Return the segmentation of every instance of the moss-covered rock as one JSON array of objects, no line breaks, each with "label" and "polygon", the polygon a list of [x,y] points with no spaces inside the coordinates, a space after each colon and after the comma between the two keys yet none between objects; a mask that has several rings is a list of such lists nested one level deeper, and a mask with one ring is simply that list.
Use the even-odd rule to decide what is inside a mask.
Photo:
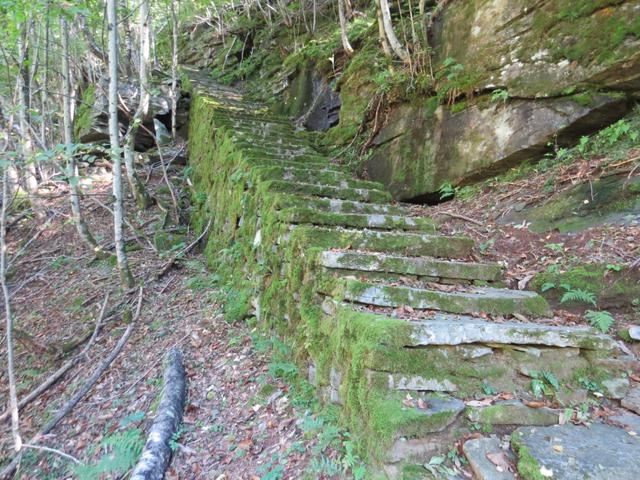
[{"label": "moss-covered rock", "polygon": [[519,99],[503,103],[479,102],[456,114],[450,107],[440,107],[431,115],[427,106],[404,104],[393,109],[386,124],[374,139],[375,149],[365,164],[370,178],[388,185],[395,198],[410,199],[437,192],[443,183],[464,184],[492,175],[525,161],[542,157],[550,142],[566,145],[578,140],[581,135],[592,132],[617,120],[628,111],[627,98],[614,95],[597,94],[591,97],[588,104],[579,103],[571,96],[532,101]]},{"label": "moss-covered rock", "polygon": [[[619,308],[628,309],[632,307],[634,300],[640,298],[640,274],[636,271],[627,269],[617,265],[612,265],[592,263],[588,263],[570,268],[563,272],[555,273],[544,272],[536,274],[531,283],[532,288],[539,291],[545,290],[542,294],[551,301],[558,303],[569,287],[589,292],[595,295],[598,307],[602,309],[611,308]],[[586,308],[595,308],[591,305],[582,304]]]},{"label": "moss-covered rock", "polygon": [[590,182],[583,182],[562,193],[555,195],[544,203],[511,214],[501,221],[508,222],[519,222],[526,221],[531,224],[529,228],[536,232],[544,232],[554,230],[564,233],[580,231],[590,227],[605,224],[628,224],[636,219],[640,213],[640,177],[627,178],[627,175],[612,175]]}]

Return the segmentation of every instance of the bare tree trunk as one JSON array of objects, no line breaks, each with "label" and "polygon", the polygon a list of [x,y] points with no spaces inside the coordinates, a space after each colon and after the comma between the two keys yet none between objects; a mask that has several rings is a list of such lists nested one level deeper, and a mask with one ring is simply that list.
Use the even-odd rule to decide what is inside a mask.
[{"label": "bare tree trunk", "polygon": [[124,15],[121,22],[124,35],[124,45],[125,55],[123,69],[126,76],[131,78],[133,75],[133,42],[131,28],[129,20],[130,12],[128,0],[122,0],[121,6],[124,10]]},{"label": "bare tree trunk", "polygon": [[139,6],[139,28],[140,51],[139,74],[140,102],[132,120],[125,140],[124,157],[128,182],[137,204],[141,208],[147,208],[150,204],[150,198],[144,186],[136,174],[135,167],[135,138],[140,124],[146,116],[149,110],[150,99],[149,88],[148,73],[150,58],[150,46],[149,23],[150,17],[148,0],[142,0]]},{"label": "bare tree trunk", "polygon": [[48,147],[49,143],[47,134],[48,114],[48,108],[49,60],[50,38],[50,4],[48,0],[46,2],[46,9],[44,48],[44,65],[42,85],[40,92],[41,113],[40,133],[42,142],[45,147]]},{"label": "bare tree trunk", "polygon": [[31,132],[29,122],[27,116],[27,111],[29,107],[28,66],[27,36],[29,25],[28,21],[18,27],[19,32],[18,37],[18,63],[19,69],[17,77],[18,103],[18,112],[21,140],[21,151],[25,174],[24,178],[25,184],[30,200],[31,205],[38,216],[43,217],[44,211],[37,196],[38,194],[38,184],[35,166],[31,158],[33,149]]},{"label": "bare tree trunk", "polygon": [[133,278],[129,268],[125,247],[123,230],[124,214],[122,179],[121,152],[119,138],[119,131],[117,107],[118,103],[118,94],[117,90],[118,82],[118,42],[116,0],[107,0],[106,5],[108,26],[109,90],[109,132],[111,149],[113,180],[114,212],[114,240],[121,285],[128,290],[133,284]]},{"label": "bare tree trunk", "polygon": [[345,16],[344,2],[348,0],[338,0],[339,24],[340,22],[341,39],[344,51],[350,57],[353,53],[353,49],[349,42],[347,28],[347,20]]},{"label": "bare tree trunk", "polygon": [[378,26],[379,40],[384,53],[387,57],[391,57],[392,53],[388,43],[384,28],[381,10],[378,5],[376,9],[376,13]]},{"label": "bare tree trunk", "polygon": [[177,0],[170,0],[170,4],[172,21],[172,54],[171,77],[172,81],[171,86],[171,134],[175,142],[176,136],[176,123],[178,88],[177,90],[178,72],[178,40],[179,22],[175,4]]},{"label": "bare tree trunk", "polygon": [[19,414],[14,364],[13,335],[13,320],[10,303],[10,297],[6,281],[6,218],[10,200],[8,167],[3,168],[3,188],[2,205],[0,215],[0,282],[4,299],[6,322],[7,371],[9,382],[9,399],[11,416],[12,432],[14,443],[14,449],[19,452],[22,447],[22,441],[19,426]]},{"label": "bare tree trunk", "polygon": [[69,30],[67,21],[63,15],[60,19],[60,32],[62,43],[62,90],[63,112],[63,134],[66,147],[67,161],[70,191],[70,199],[73,219],[81,239],[86,244],[94,251],[98,251],[99,247],[96,241],[90,232],[82,216],[79,197],[78,178],[78,171],[72,146],[73,140],[70,103],[71,101],[70,83],[69,50]]},{"label": "bare tree trunk", "polygon": [[378,0],[381,13],[383,26],[385,35],[389,43],[391,49],[399,58],[405,62],[409,62],[410,59],[408,51],[405,49],[396,36],[393,27],[389,5],[387,0]]}]

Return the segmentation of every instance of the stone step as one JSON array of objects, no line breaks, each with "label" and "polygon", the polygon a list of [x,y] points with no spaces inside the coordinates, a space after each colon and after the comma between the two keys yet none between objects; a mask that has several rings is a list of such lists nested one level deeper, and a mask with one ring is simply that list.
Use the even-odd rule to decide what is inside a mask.
[{"label": "stone step", "polygon": [[234,144],[241,149],[252,149],[258,151],[260,155],[287,157],[312,156],[320,155],[317,152],[307,147],[301,147],[297,148],[295,147],[279,146],[275,144],[271,145],[263,144],[260,142],[253,142],[234,139]]},{"label": "stone step", "polygon": [[271,127],[264,128],[260,126],[248,127],[239,125],[226,124],[222,124],[228,128],[231,134],[241,139],[259,140],[261,142],[267,141],[282,144],[292,144],[290,145],[313,147],[305,137],[296,134],[287,128],[278,129]]},{"label": "stone step", "polygon": [[542,317],[551,315],[551,310],[545,299],[534,292],[484,287],[471,287],[461,291],[445,291],[422,289],[403,286],[396,286],[366,282],[350,279],[345,279],[339,283],[334,292],[328,292],[352,302],[368,305],[392,308],[406,306],[416,309],[435,310],[452,313],[464,314],[483,313],[499,316],[518,314],[535,317]]},{"label": "stone step", "polygon": [[316,168],[321,169],[331,169],[337,171],[346,171],[346,167],[340,165],[332,164],[324,157],[314,156],[303,156],[296,159],[285,158],[275,155],[260,155],[260,153],[253,150],[243,150],[243,156],[251,165],[268,167],[271,166],[282,166],[287,167],[312,169]]},{"label": "stone step", "polygon": [[588,327],[568,327],[510,321],[498,323],[478,318],[445,314],[437,314],[428,320],[411,322],[411,335],[406,347],[424,347],[438,345],[459,345],[478,344],[505,345],[535,345],[555,347],[574,347],[590,350],[614,350],[616,346],[612,338],[606,335],[598,334]]},{"label": "stone step", "polygon": [[512,463],[516,458],[510,450],[505,451],[501,446],[501,441],[497,438],[488,438],[485,437],[468,440],[463,444],[462,449],[468,461],[476,480],[516,480],[516,475],[502,466],[499,470],[496,464],[490,461],[488,456],[494,455],[497,458],[504,458],[506,463]]},{"label": "stone step", "polygon": [[383,204],[367,203],[347,200],[333,199],[317,197],[309,197],[297,195],[277,194],[276,202],[277,208],[284,209],[294,207],[298,207],[334,213],[380,214],[389,215],[411,215],[411,211],[407,208],[396,204]]},{"label": "stone step", "polygon": [[303,195],[325,197],[376,203],[386,202],[391,200],[391,196],[387,191],[381,190],[341,187],[329,185],[315,184],[300,182],[293,182],[281,180],[267,181],[269,191]]},{"label": "stone step", "polygon": [[301,168],[278,166],[262,167],[258,169],[260,175],[263,179],[280,180],[309,183],[317,183],[342,187],[373,189],[384,189],[383,185],[377,182],[356,179],[346,172],[325,169]]},{"label": "stone step", "polygon": [[[437,441],[425,441],[429,436],[443,432],[448,441],[452,438],[452,434],[455,429],[450,427],[457,421],[466,405],[460,400],[448,395],[417,392],[412,395],[412,401],[408,403],[405,392],[390,392],[385,396],[373,396],[369,402],[367,416],[368,428],[374,436],[395,439],[390,448],[382,454],[385,462],[394,463],[400,461],[428,459],[430,455],[424,456],[429,453],[434,454],[442,445],[436,447]],[[415,445],[411,445],[412,440],[416,440]],[[444,437],[437,440],[443,441]]]},{"label": "stone step", "polygon": [[[300,225],[291,227],[290,235],[296,235],[305,239],[310,245],[328,249],[333,248],[343,249],[348,248],[367,251],[386,252],[407,255],[426,255],[434,257],[455,258],[463,258],[469,255],[473,246],[473,242],[470,238],[461,236],[449,236],[413,233],[401,231],[390,231],[390,232],[361,229],[334,228],[314,226]],[[282,238],[282,242],[288,238]]]},{"label": "stone step", "polygon": [[428,232],[435,233],[437,229],[436,222],[427,218],[414,218],[394,215],[376,214],[335,213],[323,211],[319,211],[308,208],[295,207],[282,210],[278,213],[279,219],[287,223],[300,224],[326,225],[386,230],[406,230]]},{"label": "stone step", "polygon": [[496,264],[485,264],[455,261],[448,261],[425,257],[407,257],[363,252],[343,251],[326,251],[321,254],[319,261],[322,266],[333,269],[355,270],[365,272],[372,272],[391,273],[405,275],[414,275],[420,277],[430,277],[463,280],[477,280],[491,282],[499,281],[502,276],[502,268]]},{"label": "stone step", "polygon": [[229,125],[236,124],[243,126],[263,126],[267,128],[271,127],[276,128],[281,128],[287,132],[292,132],[294,131],[289,120],[266,114],[263,112],[258,112],[253,115],[239,109],[233,108],[226,108],[222,104],[218,109],[217,107],[215,114],[216,120],[224,121],[228,122]]},{"label": "stone step", "polygon": [[561,480],[579,480],[583,479],[600,480],[634,480],[639,478],[638,460],[640,456],[640,438],[616,427],[599,423],[594,423],[588,426],[579,426],[568,423],[563,425],[546,427],[522,427],[513,432],[510,443],[518,456],[518,471],[525,474],[525,478],[549,478]]}]

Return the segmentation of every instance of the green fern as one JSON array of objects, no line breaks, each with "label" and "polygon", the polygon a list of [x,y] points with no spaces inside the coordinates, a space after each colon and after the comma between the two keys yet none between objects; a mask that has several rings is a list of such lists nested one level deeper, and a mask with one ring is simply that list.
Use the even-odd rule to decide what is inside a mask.
[{"label": "green fern", "polygon": [[75,473],[80,480],[87,480],[99,478],[103,474],[107,473],[114,474],[124,474],[134,466],[141,454],[144,446],[144,441],[140,429],[130,429],[123,432],[118,432],[106,437],[101,443],[104,453],[98,462],[92,465],[85,465],[79,466],[74,469]]},{"label": "green fern", "polygon": [[596,298],[594,294],[585,290],[579,289],[569,288],[563,295],[559,302],[563,304],[569,302],[579,302],[586,303],[591,305],[596,306]]},{"label": "green fern", "polygon": [[603,333],[607,333],[613,324],[614,320],[613,316],[607,311],[598,311],[586,310],[585,317],[592,326],[597,329]]}]

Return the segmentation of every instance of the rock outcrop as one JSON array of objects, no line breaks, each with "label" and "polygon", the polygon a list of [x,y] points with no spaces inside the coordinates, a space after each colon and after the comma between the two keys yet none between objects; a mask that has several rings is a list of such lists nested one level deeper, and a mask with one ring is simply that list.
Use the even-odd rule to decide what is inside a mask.
[{"label": "rock outcrop", "polygon": [[[445,182],[461,185],[499,172],[523,161],[542,158],[551,143],[566,145],[615,121],[627,113],[633,96],[640,92],[640,0],[622,0],[595,2],[556,0],[482,1],[450,1],[436,17],[432,31],[436,65],[444,65],[444,61],[455,62],[463,70],[452,83],[463,80],[466,97],[459,97],[456,104],[434,107],[434,103],[413,101],[392,106],[386,126],[375,136],[373,153],[365,165],[371,179],[383,182],[398,199],[411,199],[435,192]],[[342,93],[348,97],[357,96],[357,92],[348,90],[354,82],[345,82]],[[501,100],[490,94],[501,89]],[[340,117],[347,119],[350,113],[344,112]]]}]

